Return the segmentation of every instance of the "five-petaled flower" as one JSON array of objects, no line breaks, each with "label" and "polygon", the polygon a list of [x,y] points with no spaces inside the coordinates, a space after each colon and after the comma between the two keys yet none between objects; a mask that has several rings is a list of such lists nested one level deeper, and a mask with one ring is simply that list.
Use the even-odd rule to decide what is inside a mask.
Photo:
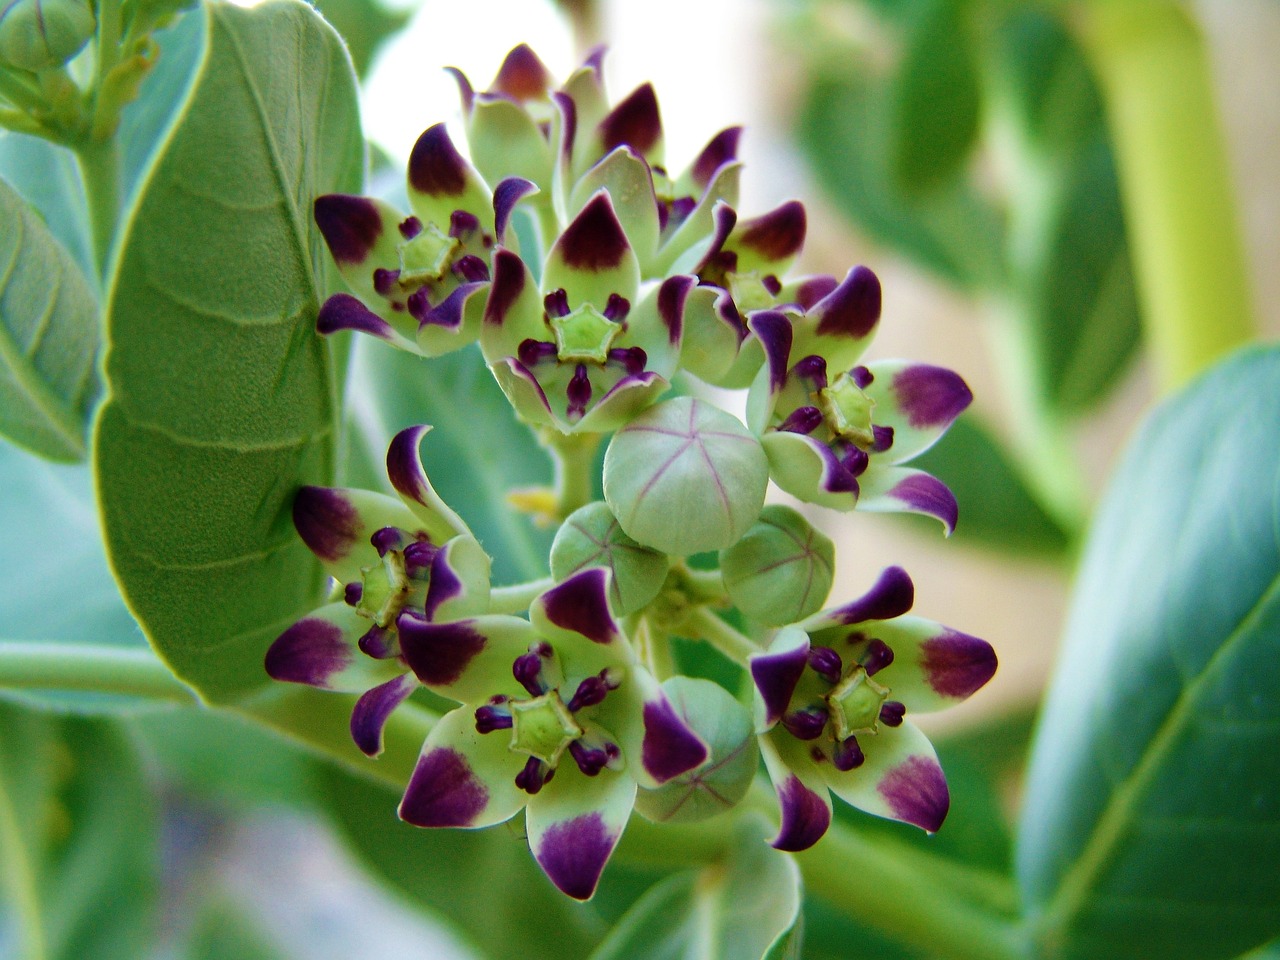
[{"label": "five-petaled flower", "polygon": [[767,359],[748,395],[748,424],[760,435],[770,463],[771,478],[784,490],[802,500],[842,510],[909,511],[937,517],[950,534],[957,520],[957,500],[943,483],[924,471],[900,466],[934,444],[973,398],[960,376],[944,367],[893,360],[856,365],[879,323],[881,300],[880,282],[868,268],[856,267],[838,285],[834,278],[813,278],[804,287],[800,313],[789,309],[760,311],[749,315],[748,324],[764,348]]},{"label": "five-petaled flower", "polygon": [[832,810],[829,792],[866,812],[910,823],[934,833],[941,825],[949,807],[949,789],[931,744],[905,714],[929,712],[960,702],[984,685],[996,671],[997,659],[988,642],[922,618],[906,616],[914,601],[914,588],[905,570],[890,566],[868,593],[853,602],[818,613],[778,632],[767,651],[750,657],[749,668],[757,690],[757,722],[762,751],[781,806],[781,827],[772,845],[781,850],[801,851],[815,844],[829,828]]},{"label": "five-petaled flower", "polygon": [[419,686],[404,660],[397,622],[406,610],[428,619],[448,619],[488,609],[490,560],[458,516],[436,495],[423,470],[418,447],[429,426],[402,430],[391,442],[387,457],[388,474],[400,498],[363,490],[306,486],[294,496],[293,519],[298,533],[342,590],[343,597],[312,612],[280,634],[265,656],[266,672],[274,678],[341,692],[361,693],[351,716],[351,736],[362,751],[373,757],[382,751],[382,730],[391,712]]},{"label": "five-petaled flower", "polygon": [[481,827],[505,821],[527,806],[526,829],[534,857],[556,887],[575,899],[589,899],[633,809],[638,784],[653,789],[701,765],[708,756],[706,744],[681,718],[650,673],[640,664],[608,608],[609,573],[592,567],[541,594],[530,607],[530,620],[504,615],[485,615],[448,622],[432,622],[410,611],[398,618],[403,656],[420,681],[437,694],[462,703],[438,722],[428,736],[399,808],[402,820],[423,827]]}]

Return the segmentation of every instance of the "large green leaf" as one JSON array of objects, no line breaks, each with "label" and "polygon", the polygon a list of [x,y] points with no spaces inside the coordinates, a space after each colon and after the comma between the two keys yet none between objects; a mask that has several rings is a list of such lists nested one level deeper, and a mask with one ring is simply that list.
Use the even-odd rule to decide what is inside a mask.
[{"label": "large green leaf", "polygon": [[659,883],[638,900],[591,956],[591,960],[790,960],[800,956],[801,891],[799,870],[789,855],[775,851],[763,842],[768,832],[758,823],[747,819],[727,860],[704,869],[677,874]]},{"label": "large green leaf", "polygon": [[108,400],[97,424],[95,455],[109,554],[126,598],[161,657],[211,701],[231,700],[267,685],[261,659],[272,637],[316,603],[321,579],[318,564],[294,532],[290,518],[292,496],[299,483],[330,483],[334,475],[338,394],[329,348],[313,331],[319,303],[327,288],[327,254],[310,218],[311,199],[322,192],[359,190],[362,152],[354,85],[348,58],[335,34],[304,3],[281,0],[249,10],[218,4],[204,7],[206,42],[198,76],[156,163],[141,186],[120,253],[108,311]]},{"label": "large green leaf", "polygon": [[96,271],[89,232],[86,203],[74,157],[70,151],[33,136],[11,132],[0,132],[0,176],[21,195],[42,218],[52,234],[72,256],[86,276],[94,276]]},{"label": "large green leaf", "polygon": [[1065,647],[1035,743],[1016,860],[1040,957],[1100,960],[1140,957],[1209,960],[1234,956],[1280,933],[1280,750],[1275,749],[1280,722],[1280,403],[1280,348],[1252,348],[1229,358],[1155,413],[1133,443],[1102,504],[1089,539],[1066,633]]},{"label": "large green leaf", "polygon": [[8,941],[22,946],[4,955],[37,960],[137,960],[150,944],[158,863],[155,812],[140,763],[129,741],[106,720],[57,719],[0,703],[0,859],[4,866],[2,891],[10,907],[10,929],[0,922],[0,948]]},{"label": "large green leaf", "polygon": [[98,308],[93,292],[77,264],[17,192],[0,179],[0,222],[6,225],[0,236],[0,435],[52,460],[73,461],[84,458],[86,425],[98,387],[94,366],[98,340]]}]

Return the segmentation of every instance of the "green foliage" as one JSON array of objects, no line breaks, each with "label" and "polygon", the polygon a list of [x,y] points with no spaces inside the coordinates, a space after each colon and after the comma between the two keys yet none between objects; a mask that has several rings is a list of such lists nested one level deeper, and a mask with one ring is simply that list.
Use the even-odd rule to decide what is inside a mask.
[{"label": "green foliage", "polygon": [[95,272],[85,206],[85,200],[74,158],[69,152],[36,137],[12,132],[0,132],[0,175],[31,207],[42,219],[52,235],[72,257],[87,278]]},{"label": "green foliage", "polygon": [[337,38],[304,4],[277,1],[248,11],[224,5],[205,8],[206,38],[199,76],[138,196],[121,250],[108,313],[110,397],[99,420],[95,454],[109,552],[123,592],[157,650],[177,672],[213,701],[236,698],[268,683],[260,661],[270,639],[318,600],[319,567],[292,529],[289,506],[298,483],[328,483],[334,475],[337,392],[328,346],[314,335],[315,314],[327,287],[322,243],[310,225],[310,200],[326,190],[358,190],[362,156],[352,75]]},{"label": "green foliage", "polygon": [[0,435],[46,457],[63,462],[84,458],[86,424],[97,389],[94,365],[97,345],[98,313],[94,295],[79,268],[17,192],[0,179],[0,221],[7,226],[0,238],[0,371]]},{"label": "green foliage", "polygon": [[22,945],[11,955],[49,960],[137,960],[151,941],[157,861],[155,812],[142,767],[129,741],[107,720],[58,719],[0,703],[0,837],[1,889],[11,908],[11,930],[0,927],[0,947],[8,940]]},{"label": "green foliage", "polygon": [[671,876],[653,887],[631,907],[591,956],[591,960],[797,960],[802,939],[800,875],[792,859],[763,843],[766,831],[758,820],[744,820],[734,847],[725,862]]},{"label": "green foliage", "polygon": [[1234,355],[1159,410],[1133,443],[1097,515],[1087,548],[1067,632],[1064,660],[1054,680],[1036,743],[1019,838],[1018,867],[1041,957],[1101,959],[1146,956],[1207,960],[1234,956],[1280,932],[1280,837],[1274,828],[1280,817],[1280,758],[1273,735],[1280,718],[1280,671],[1276,670],[1275,639],[1280,628],[1280,497],[1280,393],[1280,350],[1257,348]]},{"label": "green foliage", "polygon": [[407,10],[390,10],[377,0],[319,0],[316,5],[320,12],[344,39],[358,75],[365,76],[382,42],[403,28],[411,16],[411,12]]}]

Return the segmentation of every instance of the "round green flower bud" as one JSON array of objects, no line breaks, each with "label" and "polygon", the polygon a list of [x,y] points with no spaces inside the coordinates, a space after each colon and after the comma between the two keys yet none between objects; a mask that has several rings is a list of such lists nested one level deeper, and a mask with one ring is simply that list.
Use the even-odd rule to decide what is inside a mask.
[{"label": "round green flower bud", "polygon": [[833,583],[834,544],[791,507],[771,505],[764,508],[759,519],[741,540],[720,553],[722,578],[732,601],[746,616],[767,626],[778,626],[796,622],[818,611],[824,603]]},{"label": "round green flower bud", "polygon": [[735,418],[705,402],[682,396],[653,406],[613,436],[604,460],[603,481],[605,498],[624,531],[638,542],[669,554],[682,555],[724,548],[737,541],[761,513],[768,479],[768,460],[758,440]]},{"label": "round green flower bud", "polygon": [[612,571],[609,592],[610,603],[616,616],[623,616],[642,609],[656,597],[667,577],[669,562],[666,555],[641,545],[624,533],[605,502],[593,502],[573,512],[557,532],[551,548],[550,563],[553,576],[558,582],[587,567],[602,567]]},{"label": "round green flower bud", "polygon": [[743,798],[749,789],[759,765],[759,753],[750,713],[723,688],[709,680],[674,676],[662,684],[662,689],[676,711],[708,745],[709,756],[700,767],[681,775],[653,790],[641,789],[636,796],[635,809],[648,819],[657,822],[693,822],[707,819],[731,808]]},{"label": "round green flower bud", "polygon": [[4,5],[0,15],[0,61],[25,70],[36,71],[61,66],[77,54],[93,35],[96,29],[96,21],[91,5],[83,0],[11,0],[7,3],[0,1]]}]

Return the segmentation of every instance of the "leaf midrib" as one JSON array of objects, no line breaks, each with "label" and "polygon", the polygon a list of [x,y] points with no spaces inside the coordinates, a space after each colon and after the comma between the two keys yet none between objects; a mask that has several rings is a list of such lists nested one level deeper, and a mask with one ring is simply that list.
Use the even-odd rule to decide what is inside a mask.
[{"label": "leaf midrib", "polygon": [[1250,626],[1280,595],[1280,574],[1278,574],[1192,681],[1184,686],[1178,699],[1150,741],[1147,751],[1123,782],[1114,790],[1085,845],[1083,851],[1060,883],[1039,924],[1040,941],[1047,942],[1046,933],[1064,928],[1069,920],[1079,914],[1090,896],[1094,882],[1107,866],[1130,821],[1130,816],[1158,771],[1166,755],[1178,741],[1180,733],[1192,716],[1201,690],[1220,664],[1234,653],[1236,646],[1248,632]]}]

